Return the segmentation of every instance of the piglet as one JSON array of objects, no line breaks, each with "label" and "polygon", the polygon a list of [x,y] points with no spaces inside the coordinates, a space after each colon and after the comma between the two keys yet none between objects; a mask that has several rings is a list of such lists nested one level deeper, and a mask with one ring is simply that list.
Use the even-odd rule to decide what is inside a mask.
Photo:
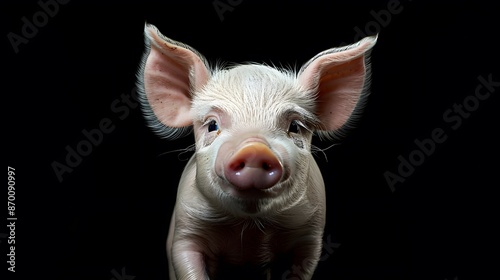
[{"label": "piglet", "polygon": [[163,36],[154,26],[145,24],[146,49],[138,75],[138,85],[144,113],[150,127],[162,137],[173,139],[194,131],[195,152],[182,173],[167,240],[167,252],[170,279],[289,279],[286,272],[293,269],[294,279],[311,279],[322,250],[322,238],[325,221],[325,194],[323,180],[319,169],[311,154],[311,141],[314,133],[325,139],[331,139],[344,130],[362,106],[369,82],[369,54],[376,41],[376,36],[368,37],[352,45],[325,50],[309,60],[298,72],[256,64],[245,64],[225,68],[209,66],[205,58],[191,47]]}]

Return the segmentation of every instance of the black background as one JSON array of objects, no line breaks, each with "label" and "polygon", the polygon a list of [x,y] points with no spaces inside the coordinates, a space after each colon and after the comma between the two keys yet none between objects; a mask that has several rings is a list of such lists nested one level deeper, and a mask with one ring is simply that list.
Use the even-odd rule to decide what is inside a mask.
[{"label": "black background", "polygon": [[[319,263],[314,279],[492,279],[500,275],[494,238],[498,219],[498,98],[499,86],[454,131],[443,117],[445,112],[473,96],[480,76],[500,82],[498,67],[499,42],[498,8],[480,1],[399,1],[398,12],[377,21],[373,13],[386,14],[388,1],[243,1],[219,17],[211,1],[89,1],[73,0],[59,8],[16,53],[8,37],[9,32],[22,35],[23,17],[31,21],[41,8],[36,1],[1,2],[2,60],[2,89],[4,116],[3,142],[6,165],[16,168],[16,274],[7,272],[7,238],[0,238],[1,270],[11,279],[120,279],[114,273],[130,275],[129,279],[168,279],[165,243],[178,180],[189,154],[165,153],[193,144],[192,136],[173,141],[160,140],[146,127],[139,108],[129,108],[130,112],[112,110],[112,104],[123,106],[120,95],[130,95],[135,86],[135,73],[143,51],[143,26],[145,21],[155,24],[166,36],[191,45],[212,61],[246,62],[250,61],[299,66],[320,51],[358,40],[357,28],[369,34],[380,31],[379,40],[372,53],[372,92],[360,123],[340,144],[326,151],[328,161],[319,153],[316,158],[325,176],[328,207],[325,239],[337,244],[333,252],[325,251],[327,258]],[[435,128],[442,128],[448,136],[404,182],[397,182],[392,190],[383,175],[387,171],[398,173],[399,155],[406,159],[417,147],[413,140],[429,138]],[[66,165],[67,146],[74,148],[86,139],[81,130],[99,129],[99,122],[108,117],[114,127],[70,173],[64,173],[60,183],[52,167],[54,161]],[[315,145],[326,149],[331,143],[315,140]],[[6,209],[7,185],[0,194]],[[0,233],[6,233],[8,228],[1,226]]]}]

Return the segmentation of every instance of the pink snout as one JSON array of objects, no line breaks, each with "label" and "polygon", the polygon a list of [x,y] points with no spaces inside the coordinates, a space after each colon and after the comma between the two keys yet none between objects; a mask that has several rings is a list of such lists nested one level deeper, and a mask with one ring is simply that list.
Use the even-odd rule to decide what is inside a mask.
[{"label": "pink snout", "polygon": [[240,190],[257,189],[268,189],[278,183],[282,176],[283,172],[282,164],[268,146],[260,142],[252,142],[247,144],[233,154],[224,164],[224,173],[227,180],[234,186]]}]

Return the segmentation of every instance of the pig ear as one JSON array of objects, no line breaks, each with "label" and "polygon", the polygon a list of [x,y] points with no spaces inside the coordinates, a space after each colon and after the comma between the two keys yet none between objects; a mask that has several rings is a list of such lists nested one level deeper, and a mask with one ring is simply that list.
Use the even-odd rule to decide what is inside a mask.
[{"label": "pig ear", "polygon": [[362,105],[364,97],[367,93],[370,81],[369,54],[377,39],[377,36],[372,36],[363,39],[357,43],[345,47],[330,49],[320,53],[313,58],[302,67],[298,74],[298,78],[301,85],[306,89],[316,94],[316,113],[321,123],[319,134],[330,138],[342,132],[340,129],[348,125]]},{"label": "pig ear", "polygon": [[204,57],[191,47],[163,36],[154,25],[145,24],[145,39],[146,49],[138,75],[138,88],[144,113],[150,127],[161,136],[165,138],[175,139],[191,131],[192,120],[191,113],[191,100],[193,91],[197,90],[203,87],[210,77],[210,72]]}]

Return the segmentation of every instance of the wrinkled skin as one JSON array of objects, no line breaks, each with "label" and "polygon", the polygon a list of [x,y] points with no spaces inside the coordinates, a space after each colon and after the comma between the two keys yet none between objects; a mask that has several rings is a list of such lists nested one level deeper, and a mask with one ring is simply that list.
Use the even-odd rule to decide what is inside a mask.
[{"label": "wrinkled skin", "polygon": [[139,75],[139,85],[142,90],[143,109],[151,127],[164,138],[174,138],[183,135],[190,126],[194,132],[196,151],[186,166],[178,187],[177,200],[172,217],[167,242],[170,279],[285,279],[284,272],[293,269],[296,279],[311,279],[320,256],[326,208],[324,185],[320,171],[311,154],[311,140],[314,132],[328,139],[346,127],[362,103],[369,80],[368,54],[376,41],[376,37],[369,37],[351,46],[324,51],[309,61],[296,73],[255,64],[235,66],[229,69],[210,69],[203,56],[190,47],[165,37],[153,26],[147,25],[145,31],[147,48]]}]

